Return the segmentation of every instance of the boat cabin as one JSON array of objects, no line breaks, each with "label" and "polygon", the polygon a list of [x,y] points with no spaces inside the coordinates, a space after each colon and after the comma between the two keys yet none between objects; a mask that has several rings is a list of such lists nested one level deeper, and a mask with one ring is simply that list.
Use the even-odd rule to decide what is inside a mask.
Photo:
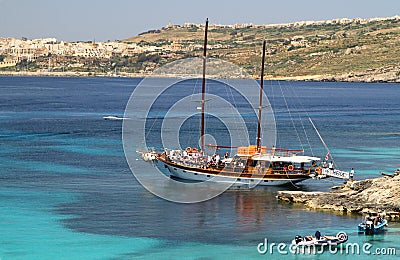
[{"label": "boat cabin", "polygon": [[310,172],[312,168],[317,166],[317,162],[321,159],[317,157],[297,155],[297,153],[305,152],[302,150],[289,150],[277,148],[269,148],[262,146],[259,150],[262,152],[257,152],[256,146],[251,146],[247,147],[238,147],[238,154],[233,157],[226,165],[226,167],[232,167],[236,171],[241,171],[254,174],[272,174],[279,173],[283,174],[308,173]]}]

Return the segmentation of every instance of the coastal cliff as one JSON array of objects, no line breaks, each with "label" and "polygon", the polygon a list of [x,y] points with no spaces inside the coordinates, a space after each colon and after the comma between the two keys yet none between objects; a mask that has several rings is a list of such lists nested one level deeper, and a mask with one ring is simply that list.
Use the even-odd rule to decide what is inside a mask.
[{"label": "coastal cliff", "polygon": [[393,175],[389,175],[379,178],[356,181],[349,181],[342,188],[329,192],[314,192],[292,191],[279,191],[277,197],[280,200],[295,203],[301,203],[311,209],[330,210],[335,211],[357,213],[382,212],[386,212],[386,217],[395,220],[400,221],[400,168]]}]

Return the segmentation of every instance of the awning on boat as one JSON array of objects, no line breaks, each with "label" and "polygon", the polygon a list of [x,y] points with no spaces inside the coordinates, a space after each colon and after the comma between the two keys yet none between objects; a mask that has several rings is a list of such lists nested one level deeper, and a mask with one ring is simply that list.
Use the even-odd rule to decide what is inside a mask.
[{"label": "awning on boat", "polygon": [[282,162],[301,163],[310,163],[313,161],[317,161],[321,160],[321,159],[317,157],[305,156],[290,156],[286,157],[282,156],[260,155],[257,155],[252,157],[253,160],[265,161],[274,162]]}]

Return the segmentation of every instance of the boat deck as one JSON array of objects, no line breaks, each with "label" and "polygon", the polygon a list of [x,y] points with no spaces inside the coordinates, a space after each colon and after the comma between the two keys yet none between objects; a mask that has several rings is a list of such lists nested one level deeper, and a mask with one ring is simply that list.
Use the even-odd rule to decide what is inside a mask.
[{"label": "boat deck", "polygon": [[183,164],[175,162],[171,160],[164,154],[159,154],[156,158],[167,165],[183,170],[197,172],[201,174],[209,174],[221,176],[232,177],[238,178],[239,177],[245,178],[264,179],[293,179],[304,178],[302,179],[310,178],[309,170],[299,169],[295,169],[292,171],[276,170],[271,168],[267,168],[249,167],[248,166],[242,167],[238,166],[234,167],[228,165],[210,166],[205,165],[197,166],[199,165],[194,166],[189,164]]}]

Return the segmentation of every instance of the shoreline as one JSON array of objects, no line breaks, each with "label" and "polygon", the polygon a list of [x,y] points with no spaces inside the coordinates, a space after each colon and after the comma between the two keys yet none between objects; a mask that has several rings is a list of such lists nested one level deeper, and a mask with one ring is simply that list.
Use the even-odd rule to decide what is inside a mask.
[{"label": "shoreline", "polygon": [[363,214],[370,213],[380,213],[385,212],[386,217],[393,221],[400,221],[400,169],[397,169],[393,175],[383,174],[383,177],[355,181],[349,181],[343,186],[335,190],[328,192],[283,191],[278,191],[276,198],[281,201],[298,204],[302,204],[306,207],[313,210],[325,210],[337,213]]},{"label": "shoreline", "polygon": [[[96,77],[119,78],[136,78],[157,77],[161,77],[150,73],[121,73],[116,75],[114,74],[101,73],[85,72],[33,72],[21,71],[17,72],[7,71],[0,71],[0,76],[31,77]],[[369,83],[400,83],[400,78],[394,78],[384,79],[379,77],[377,78],[363,78],[351,77],[352,74],[348,74],[350,75],[349,79],[342,75],[337,76],[327,75],[320,75],[298,76],[285,76],[269,77],[265,77],[265,80],[288,81],[318,82],[334,82]],[[180,75],[175,74],[173,75],[162,75],[162,77],[166,77],[179,78]],[[252,78],[256,80],[259,80],[259,78]],[[194,74],[193,77],[197,77]]]}]

